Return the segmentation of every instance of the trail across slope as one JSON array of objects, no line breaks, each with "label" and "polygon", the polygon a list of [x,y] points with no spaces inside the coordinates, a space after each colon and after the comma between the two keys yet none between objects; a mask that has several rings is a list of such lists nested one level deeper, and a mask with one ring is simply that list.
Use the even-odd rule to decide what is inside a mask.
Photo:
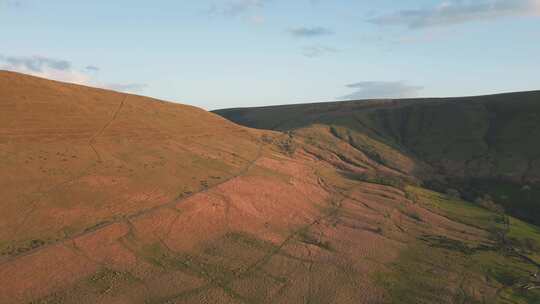
[{"label": "trail across slope", "polygon": [[45,249],[48,247],[71,241],[77,238],[91,234],[116,224],[133,220],[164,208],[169,208],[198,194],[204,193],[218,186],[245,174],[256,162],[261,155],[262,145],[259,148],[257,157],[249,162],[247,166],[237,173],[211,186],[185,196],[180,199],[176,199],[161,205],[155,206],[151,208],[140,210],[135,213],[119,216],[114,220],[99,224],[87,229],[84,231],[47,244],[47,245],[36,248],[19,255],[12,257],[0,262],[0,265],[7,264],[22,257],[30,255]]},{"label": "trail across slope", "polygon": [[98,162],[102,162],[101,156],[95,147],[94,144],[97,138],[111,125],[118,115],[128,98],[127,94],[122,100],[119,105],[115,112],[113,114],[110,120],[100,129],[89,139],[89,144],[92,149],[96,155]]}]

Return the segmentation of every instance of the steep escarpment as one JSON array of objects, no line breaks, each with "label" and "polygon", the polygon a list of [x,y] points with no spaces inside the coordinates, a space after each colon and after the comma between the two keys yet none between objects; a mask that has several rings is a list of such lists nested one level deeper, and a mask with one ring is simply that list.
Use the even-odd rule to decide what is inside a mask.
[{"label": "steep escarpment", "polygon": [[[356,155],[362,155],[385,168],[407,175],[411,175],[440,191],[449,188],[459,188],[467,198],[472,200],[483,194],[495,195],[495,200],[523,219],[537,223],[540,216],[540,205],[526,193],[517,194],[522,187],[525,192],[536,189],[540,180],[540,118],[540,91],[474,97],[375,101],[357,101],[241,109],[222,110],[217,113],[234,121],[248,126],[293,132],[299,136],[306,138],[329,131],[339,140],[353,147]],[[513,190],[505,194],[495,191],[494,183],[504,184]],[[471,184],[483,184],[482,191],[478,191]],[[336,145],[329,145],[328,149],[335,149]],[[275,118],[279,120],[279,124],[275,124]]]},{"label": "steep escarpment", "polygon": [[526,92],[480,97],[455,99],[442,101],[435,100],[399,107],[378,109],[365,114],[366,121],[387,138],[436,167],[442,174],[460,178],[499,178],[516,182],[533,183],[540,181],[540,168],[537,163],[540,153],[538,137],[540,130],[540,92]]}]

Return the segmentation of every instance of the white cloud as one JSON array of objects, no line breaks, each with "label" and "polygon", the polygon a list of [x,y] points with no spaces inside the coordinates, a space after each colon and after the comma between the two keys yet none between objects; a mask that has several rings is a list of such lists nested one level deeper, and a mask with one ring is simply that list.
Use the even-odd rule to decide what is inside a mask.
[{"label": "white cloud", "polygon": [[317,27],[299,27],[289,30],[289,33],[295,37],[300,38],[310,38],[334,34],[334,33],[331,29],[319,26],[315,26]]},{"label": "white cloud", "polygon": [[89,65],[84,68],[88,71],[97,72],[101,71],[100,70],[100,68],[96,66],[92,65]]},{"label": "white cloud", "polygon": [[263,24],[266,20],[264,16],[260,15],[253,15],[249,17],[249,19],[252,23],[257,24]]},{"label": "white cloud", "polygon": [[373,99],[380,98],[404,98],[417,97],[420,91],[424,89],[423,87],[410,85],[404,82],[398,81],[399,82],[376,81],[365,81],[347,85],[346,87],[357,90],[352,93],[342,97],[339,99],[350,100]]},{"label": "white cloud", "polygon": [[55,80],[80,84],[87,84],[90,80],[88,76],[81,72],[74,70],[71,63],[69,61],[47,57],[41,56],[31,56],[27,57],[23,56],[4,56],[0,55],[0,67],[1,69],[13,71]]},{"label": "white cloud", "polygon": [[376,17],[369,20],[370,22],[384,26],[405,26],[412,29],[452,25],[481,20],[490,20],[504,17],[519,16],[540,16],[540,0],[450,0],[441,2],[437,7],[419,9],[403,10],[390,14]]},{"label": "white cloud", "polygon": [[23,5],[21,1],[17,0],[0,0],[0,6],[4,5],[8,7],[16,8],[20,8]]},{"label": "white cloud", "polygon": [[12,71],[54,80],[109,89],[126,92],[138,93],[144,90],[147,86],[146,84],[134,83],[101,83],[92,77],[101,69],[93,65],[89,65],[82,69],[75,69],[70,61],[42,56],[4,56],[0,54],[0,69]]},{"label": "white cloud", "polygon": [[223,0],[215,4],[214,3],[210,9],[211,14],[221,14],[227,16],[236,16],[250,11],[256,9],[264,7],[269,0],[231,0],[223,1]]},{"label": "white cloud", "polygon": [[139,83],[129,83],[125,84],[119,83],[109,83],[111,84],[106,84],[101,87],[112,90],[124,92],[139,93],[143,91],[148,85]]},{"label": "white cloud", "polygon": [[303,48],[302,51],[303,55],[310,58],[319,57],[327,54],[334,53],[338,52],[338,50],[334,48],[320,45],[315,45],[317,46],[308,46]]}]

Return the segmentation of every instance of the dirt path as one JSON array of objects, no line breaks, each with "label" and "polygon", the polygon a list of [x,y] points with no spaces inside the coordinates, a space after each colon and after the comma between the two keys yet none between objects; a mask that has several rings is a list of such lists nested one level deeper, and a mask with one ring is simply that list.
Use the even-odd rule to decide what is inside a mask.
[{"label": "dirt path", "polygon": [[[179,199],[174,199],[171,201],[164,204],[138,211],[134,213],[125,215],[116,219],[98,224],[81,232],[74,234],[28,251],[8,258],[3,261],[0,261],[0,266],[8,264],[23,257],[35,254],[49,247],[68,242],[70,242],[80,237],[85,236],[119,223],[127,223],[132,220],[143,216],[158,210],[169,208],[198,194],[204,193],[216,187],[226,183],[247,173],[255,164],[262,154],[263,144],[259,144],[259,146],[256,157],[252,160],[239,172],[207,188],[204,188],[196,192],[194,192]],[[102,130],[106,130],[105,126]]]},{"label": "dirt path", "polygon": [[[43,197],[47,196],[54,191],[73,181],[78,179],[86,175],[91,169],[98,164],[92,164],[84,169],[81,174],[78,175],[53,186],[49,189],[39,194],[38,198],[37,198],[30,202],[30,210],[24,215],[22,220],[15,230],[14,235],[17,235],[19,232],[26,224],[31,215],[35,212],[37,206]],[[91,137],[88,141],[88,144],[93,152],[95,153],[98,163],[102,162],[101,156],[97,149],[96,149],[94,145],[95,141],[113,122],[117,117],[119,113],[123,107],[128,98],[128,95],[125,95],[110,119],[95,133]],[[1,266],[4,263],[0,262],[0,263]]]},{"label": "dirt path", "polygon": [[119,113],[123,107],[128,98],[128,95],[125,95],[115,112],[113,114],[110,120],[100,129],[89,139],[88,143],[89,145],[96,155],[98,162],[102,162],[101,156],[97,149],[96,149],[94,145],[96,138],[103,134],[103,133],[116,119]]}]

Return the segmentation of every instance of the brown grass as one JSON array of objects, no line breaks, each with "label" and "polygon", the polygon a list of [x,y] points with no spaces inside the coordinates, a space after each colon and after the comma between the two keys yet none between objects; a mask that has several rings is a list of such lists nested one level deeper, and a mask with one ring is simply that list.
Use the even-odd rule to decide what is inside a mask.
[{"label": "brown grass", "polygon": [[[409,241],[433,229],[443,235],[475,239],[483,238],[480,232],[414,205],[400,189],[351,180],[336,172],[335,164],[302,149],[283,151],[272,141],[260,141],[262,134],[276,139],[280,134],[243,128],[196,108],[129,95],[48,81],[11,73],[0,72],[0,104],[8,119],[0,121],[1,185],[4,190],[0,218],[0,303],[170,303],[382,303],[387,294],[373,282],[373,274],[386,270]],[[350,155],[370,168],[375,166],[358,155]],[[419,215],[420,222],[406,214]]]}]

